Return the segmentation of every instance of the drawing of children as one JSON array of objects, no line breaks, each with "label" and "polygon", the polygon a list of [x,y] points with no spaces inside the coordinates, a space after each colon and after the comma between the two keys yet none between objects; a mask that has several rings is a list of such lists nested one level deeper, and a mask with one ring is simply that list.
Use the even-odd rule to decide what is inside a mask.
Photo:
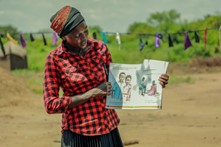
[{"label": "drawing of children", "polygon": [[125,80],[126,74],[123,72],[122,71],[119,75],[119,80],[118,81],[114,83],[113,88],[112,86],[113,93],[112,97],[118,99],[118,98],[122,98],[122,91],[123,87],[125,84]]},{"label": "drawing of children", "polygon": [[131,75],[127,75],[125,79],[125,86],[123,86],[123,92],[122,90],[123,94],[123,98],[127,100],[125,101],[130,101],[131,95],[132,85],[130,84],[132,79],[132,76]]}]

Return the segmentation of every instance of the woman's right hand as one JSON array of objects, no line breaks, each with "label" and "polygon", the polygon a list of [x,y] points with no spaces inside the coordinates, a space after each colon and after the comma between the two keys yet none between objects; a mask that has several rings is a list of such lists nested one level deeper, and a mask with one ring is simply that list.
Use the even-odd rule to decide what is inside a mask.
[{"label": "woman's right hand", "polygon": [[112,92],[112,87],[110,82],[105,82],[103,83],[102,83],[98,86],[97,87],[90,90],[82,94],[78,95],[72,97],[72,101],[70,105],[69,104],[69,108],[72,108],[81,104],[87,101],[91,98],[94,97],[99,97],[97,96],[103,97],[107,95],[110,95]]},{"label": "woman's right hand", "polygon": [[112,94],[112,86],[110,82],[104,82],[102,83],[98,86],[97,87],[92,89],[93,95],[93,97],[97,96],[101,96],[110,95]]}]

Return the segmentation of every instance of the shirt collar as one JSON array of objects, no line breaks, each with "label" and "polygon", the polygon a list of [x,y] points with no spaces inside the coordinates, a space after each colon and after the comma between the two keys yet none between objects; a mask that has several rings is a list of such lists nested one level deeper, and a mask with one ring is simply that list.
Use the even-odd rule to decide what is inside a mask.
[{"label": "shirt collar", "polygon": [[[63,53],[68,52],[68,50],[65,46],[64,41],[62,41],[62,42],[58,47],[57,51],[58,55],[61,55]],[[87,43],[88,41],[88,49],[89,51],[92,47],[93,49],[94,43],[92,38],[88,38]]]},{"label": "shirt collar", "polygon": [[64,41],[62,41],[62,42],[57,48],[57,54],[60,55],[65,52],[67,51],[67,50],[64,45]]}]

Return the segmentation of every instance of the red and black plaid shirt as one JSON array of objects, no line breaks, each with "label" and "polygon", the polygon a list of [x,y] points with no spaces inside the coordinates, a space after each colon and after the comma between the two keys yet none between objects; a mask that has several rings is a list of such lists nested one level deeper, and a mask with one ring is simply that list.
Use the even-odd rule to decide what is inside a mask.
[{"label": "red and black plaid shirt", "polygon": [[[100,41],[89,38],[88,41],[88,49],[84,57],[77,54],[71,53],[65,48],[63,43],[54,50],[47,56],[45,68],[44,87],[44,99],[46,111],[51,114],[54,113],[62,113],[62,130],[70,130],[73,132],[87,136],[92,136],[97,135],[106,134],[117,127],[119,123],[119,119],[115,111],[116,110],[107,109],[105,108],[106,100],[105,96],[102,98],[98,97],[92,98],[86,102],[75,107],[70,110],[68,107],[72,100],[71,97],[75,95],[81,94],[91,89],[96,87],[103,82],[107,81],[106,71],[105,64],[108,68],[112,59],[110,54],[105,44]],[[62,97],[59,97],[59,88],[61,87],[64,93]]]}]

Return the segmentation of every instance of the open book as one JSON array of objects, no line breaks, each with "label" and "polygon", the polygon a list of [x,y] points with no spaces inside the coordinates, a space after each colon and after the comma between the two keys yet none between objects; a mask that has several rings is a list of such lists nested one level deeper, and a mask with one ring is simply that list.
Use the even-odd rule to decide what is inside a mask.
[{"label": "open book", "polygon": [[108,81],[112,83],[112,95],[107,96],[106,104],[106,108],[117,109],[162,109],[162,86],[160,85],[158,80],[161,74],[166,73],[167,68],[169,63],[165,61],[153,60],[147,60],[145,59],[142,64],[121,64],[111,63],[109,73],[109,77]]}]

